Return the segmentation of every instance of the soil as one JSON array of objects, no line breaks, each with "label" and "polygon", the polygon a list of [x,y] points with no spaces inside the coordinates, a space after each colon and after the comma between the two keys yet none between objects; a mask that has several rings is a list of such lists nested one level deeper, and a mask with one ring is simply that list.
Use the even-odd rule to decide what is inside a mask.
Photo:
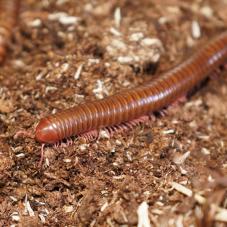
[{"label": "soil", "polygon": [[176,0],[105,1],[101,0],[92,1],[86,0],[77,1],[69,0],[26,0],[22,2],[20,19],[10,42],[6,59],[0,69],[0,226],[145,226],[225,226],[227,219],[226,175],[227,171],[227,72],[222,70],[217,79],[209,80],[184,102],[172,107],[165,116],[159,117],[124,134],[116,134],[111,138],[102,138],[87,144],[80,140],[75,140],[73,145],[65,147],[45,146],[45,162],[40,170],[37,166],[40,158],[41,145],[30,138],[14,138],[15,133],[21,129],[32,130],[42,117],[85,101],[103,98],[126,88],[132,88],[149,80],[184,60],[212,37],[226,30],[227,22],[227,1],[203,0],[184,1]]}]

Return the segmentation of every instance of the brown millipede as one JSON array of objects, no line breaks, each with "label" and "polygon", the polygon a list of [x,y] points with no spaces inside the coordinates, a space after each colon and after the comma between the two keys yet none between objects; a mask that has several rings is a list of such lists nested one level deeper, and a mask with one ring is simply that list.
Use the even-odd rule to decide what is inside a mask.
[{"label": "brown millipede", "polygon": [[61,111],[55,114],[46,117],[40,120],[35,130],[35,138],[37,141],[42,143],[42,154],[43,150],[44,144],[53,144],[57,143],[65,138],[69,138],[75,135],[79,135],[86,133],[91,137],[96,134],[97,130],[103,128],[113,129],[130,127],[145,119],[150,114],[155,111],[158,111],[184,96],[207,77],[220,66],[224,64],[227,59],[227,31],[215,38],[200,50],[187,60],[148,83],[133,89],[129,89],[98,101],[84,103],[69,109]]},{"label": "brown millipede", "polygon": [[20,4],[20,0],[0,0],[0,63],[3,61],[6,54],[6,47],[8,42],[11,37],[13,28],[15,25],[16,24],[19,12]]},{"label": "brown millipede", "polygon": [[155,80],[131,90],[130,89],[106,98],[97,101],[85,103],[49,116],[41,119],[36,128],[35,135],[36,140],[42,143],[47,143],[52,144],[75,135],[79,135],[91,131],[102,128],[118,125],[124,122],[128,122],[161,109],[167,106],[179,98],[185,95],[208,76],[213,71],[227,60],[227,31],[213,40],[187,60],[162,75]]}]

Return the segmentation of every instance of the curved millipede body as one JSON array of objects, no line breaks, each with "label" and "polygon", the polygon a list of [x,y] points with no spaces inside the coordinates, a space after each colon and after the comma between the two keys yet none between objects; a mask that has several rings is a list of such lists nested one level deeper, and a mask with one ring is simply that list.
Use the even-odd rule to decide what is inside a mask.
[{"label": "curved millipede body", "polygon": [[227,31],[214,39],[196,53],[190,58],[172,69],[146,84],[133,89],[126,90],[109,97],[97,101],[85,103],[46,117],[42,119],[36,127],[35,136],[36,140],[42,143],[55,143],[60,141],[65,138],[98,129],[111,126],[117,125],[121,123],[130,121],[144,115],[148,115],[154,111],[158,111],[167,106],[179,98],[185,95],[197,85],[201,82],[217,68],[227,61]]},{"label": "curved millipede body", "polygon": [[19,13],[20,4],[20,0],[0,0],[0,63],[3,61],[6,53],[6,46],[10,39],[12,34],[12,31],[17,21],[17,20]]}]

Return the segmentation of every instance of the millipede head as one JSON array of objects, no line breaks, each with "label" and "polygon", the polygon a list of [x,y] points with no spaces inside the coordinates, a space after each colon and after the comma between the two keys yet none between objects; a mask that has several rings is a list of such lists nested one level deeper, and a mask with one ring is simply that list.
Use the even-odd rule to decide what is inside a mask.
[{"label": "millipede head", "polygon": [[35,138],[38,142],[45,143],[53,144],[59,141],[58,135],[54,126],[47,118],[43,118],[38,124],[35,130]]}]

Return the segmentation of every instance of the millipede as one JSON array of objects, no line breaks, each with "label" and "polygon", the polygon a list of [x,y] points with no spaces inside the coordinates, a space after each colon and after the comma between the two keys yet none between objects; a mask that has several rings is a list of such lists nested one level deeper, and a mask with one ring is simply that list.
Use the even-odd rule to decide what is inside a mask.
[{"label": "millipede", "polygon": [[58,143],[64,139],[67,139],[73,136],[83,136],[88,140],[97,136],[100,129],[107,129],[110,133],[117,130],[126,129],[147,120],[152,113],[161,110],[177,100],[185,96],[216,70],[223,66],[227,60],[227,33],[226,31],[213,39],[193,55],[189,58],[173,68],[147,83],[133,89],[129,89],[103,99],[91,102],[86,102],[69,109],[63,110],[57,113],[48,116],[41,119],[36,127],[35,132],[33,137],[43,145],[41,151],[43,155],[45,144],[54,144]]},{"label": "millipede", "polygon": [[0,62],[1,64],[4,59],[6,54],[7,43],[8,44],[10,39],[12,35],[12,31],[15,26],[17,22],[17,19],[19,15],[20,5],[20,0],[0,0]]}]

